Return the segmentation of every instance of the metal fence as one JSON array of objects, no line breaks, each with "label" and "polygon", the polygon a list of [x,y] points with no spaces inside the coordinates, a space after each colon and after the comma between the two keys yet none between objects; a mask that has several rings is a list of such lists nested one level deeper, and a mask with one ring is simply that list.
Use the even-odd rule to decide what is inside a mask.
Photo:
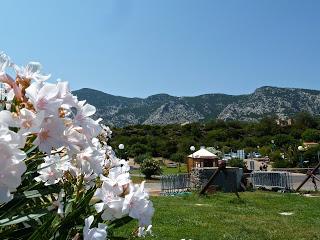
[{"label": "metal fence", "polygon": [[188,174],[178,174],[174,175],[165,175],[161,176],[161,194],[164,195],[172,195],[180,193],[187,192],[191,191],[191,186],[190,175]]},{"label": "metal fence", "polygon": [[251,178],[253,186],[253,188],[258,188],[262,187],[267,188],[278,188],[284,190],[293,190],[293,186],[292,177],[290,172],[270,171],[265,171],[267,172],[261,171],[255,171],[251,173]]},{"label": "metal fence", "polygon": [[[303,173],[305,174],[313,170],[315,168],[275,168],[272,170],[277,171],[282,171],[296,173]],[[320,170],[318,168],[315,172],[315,174],[320,174]]]}]

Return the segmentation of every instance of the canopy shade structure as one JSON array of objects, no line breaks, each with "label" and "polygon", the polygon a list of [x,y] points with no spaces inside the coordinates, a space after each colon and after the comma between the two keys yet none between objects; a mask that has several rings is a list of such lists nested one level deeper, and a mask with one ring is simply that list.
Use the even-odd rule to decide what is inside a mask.
[{"label": "canopy shade structure", "polygon": [[198,158],[209,159],[217,159],[218,157],[218,156],[205,149],[201,149],[197,151],[192,154],[191,154],[187,157],[196,159]]},{"label": "canopy shade structure", "polygon": [[203,148],[199,150],[188,156],[187,163],[187,167],[189,173],[193,168],[213,167],[217,167],[218,165],[218,156]]}]

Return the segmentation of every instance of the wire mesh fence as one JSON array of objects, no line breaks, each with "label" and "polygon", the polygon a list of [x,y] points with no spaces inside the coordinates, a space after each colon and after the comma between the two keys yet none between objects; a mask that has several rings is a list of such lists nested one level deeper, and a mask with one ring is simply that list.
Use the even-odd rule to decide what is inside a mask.
[{"label": "wire mesh fence", "polygon": [[189,192],[193,189],[192,188],[189,174],[176,174],[174,175],[165,175],[161,176],[161,194],[164,195],[172,195],[180,193]]},{"label": "wire mesh fence", "polygon": [[251,177],[253,186],[253,188],[270,188],[270,189],[274,188],[278,188],[284,190],[293,190],[293,185],[292,176],[290,172],[270,171],[265,172],[263,171],[255,171],[251,173]]}]

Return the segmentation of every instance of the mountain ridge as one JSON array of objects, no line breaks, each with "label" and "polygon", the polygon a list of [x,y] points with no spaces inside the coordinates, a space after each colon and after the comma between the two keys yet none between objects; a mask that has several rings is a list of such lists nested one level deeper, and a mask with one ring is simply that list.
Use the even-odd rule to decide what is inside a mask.
[{"label": "mountain ridge", "polygon": [[281,118],[287,118],[301,111],[307,111],[315,115],[320,115],[320,90],[296,88],[284,88],[269,86],[263,86],[256,89],[253,93],[237,95],[232,95],[220,93],[205,94],[194,96],[174,96],[163,93],[151,95],[145,98],[116,96],[98,90],[87,88],[80,89],[73,92],[80,100],[86,100],[97,108],[96,116],[103,118],[106,124],[119,127],[130,125],[140,124],[163,125],[175,123],[181,123],[202,121],[216,118],[224,120],[232,119],[232,120],[255,121],[267,115],[274,114]]}]

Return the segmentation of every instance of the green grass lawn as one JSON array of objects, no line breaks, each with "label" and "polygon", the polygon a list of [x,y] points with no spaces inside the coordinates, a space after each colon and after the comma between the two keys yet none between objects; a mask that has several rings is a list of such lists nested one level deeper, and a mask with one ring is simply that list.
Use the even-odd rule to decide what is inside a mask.
[{"label": "green grass lawn", "polygon": [[[187,171],[187,166],[184,164],[182,164],[180,168],[180,173],[179,170],[178,166],[177,168],[169,168],[165,166],[163,166],[161,167],[163,171],[163,175],[173,174],[186,173]],[[139,169],[135,169],[130,171],[131,174],[141,174],[140,170]]]},{"label": "green grass lawn", "polygon": [[145,181],[147,183],[153,183],[160,182],[160,180],[158,179],[145,179],[144,177],[136,176],[131,176],[131,179],[133,183],[135,183],[139,184],[143,181]]},{"label": "green grass lawn", "polygon": [[186,173],[187,171],[187,165],[184,164],[180,166],[180,172],[178,167],[176,168],[171,168],[165,167],[167,166],[162,167],[163,173],[163,175],[173,174]]},{"label": "green grass lawn", "polygon": [[[219,193],[206,197],[199,197],[195,194],[189,196],[163,197],[152,197],[155,208],[155,215],[153,221],[153,227],[154,237],[148,237],[145,239],[190,239],[194,240],[198,239],[202,240],[211,239],[257,240],[278,239],[282,240],[287,239],[293,240],[294,239],[320,239],[320,197],[310,198],[292,194],[285,194],[269,192],[246,192],[240,194],[242,200],[238,200],[234,194]],[[122,237],[130,235],[137,222],[130,222],[129,224],[117,230],[114,234],[121,239],[127,239]],[[283,216],[278,213],[283,212],[293,212],[292,216]]]}]

